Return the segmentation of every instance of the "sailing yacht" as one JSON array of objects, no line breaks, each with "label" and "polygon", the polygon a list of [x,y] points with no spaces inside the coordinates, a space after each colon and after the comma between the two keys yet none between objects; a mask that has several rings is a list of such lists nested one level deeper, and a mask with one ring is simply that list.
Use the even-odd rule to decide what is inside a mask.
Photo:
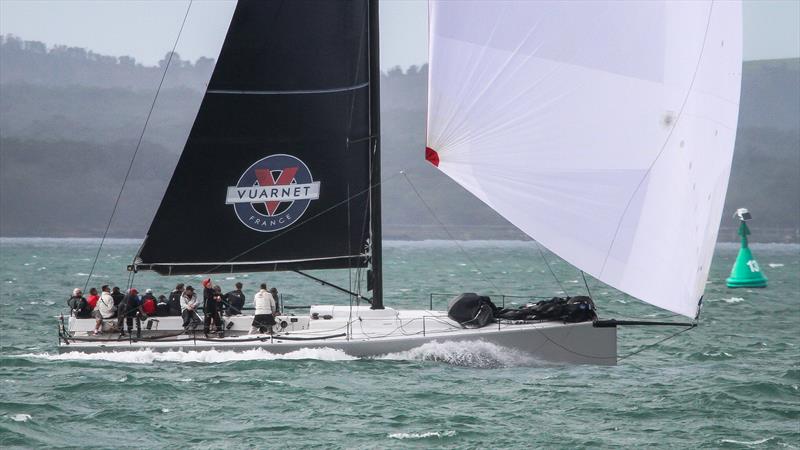
[{"label": "sailing yacht", "polygon": [[[613,2],[431,1],[429,5],[429,88],[426,159],[521,230],[571,264],[608,285],[658,307],[697,320],[711,261],[728,181],[737,124],[741,77],[741,5],[737,2]],[[183,328],[180,316],[149,319],[141,338],[91,337],[94,319],[61,319],[59,351],[200,350],[246,350],[258,348],[279,354],[310,347],[327,347],[366,357],[408,350],[435,341],[482,341],[521,351],[544,361],[612,365],[617,363],[617,321],[491,320],[485,326],[469,327],[442,310],[396,310],[384,304],[382,273],[378,0],[284,2],[239,0],[197,117],[161,203],[129,271],[154,271],[163,276],[292,270],[350,295],[351,305],[311,305],[307,314],[279,316],[275,334],[248,335],[253,316],[225,317],[225,337],[209,337]],[[334,285],[306,272],[320,269],[354,269],[362,281],[354,290]]]}]

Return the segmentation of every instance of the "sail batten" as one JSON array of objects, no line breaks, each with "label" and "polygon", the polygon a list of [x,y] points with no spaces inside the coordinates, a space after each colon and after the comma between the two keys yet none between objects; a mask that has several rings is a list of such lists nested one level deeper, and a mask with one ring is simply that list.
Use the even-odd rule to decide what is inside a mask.
[{"label": "sail batten", "polygon": [[288,95],[311,94],[320,94],[344,92],[368,87],[370,82],[365,82],[360,84],[352,86],[338,87],[323,89],[293,90],[275,91],[259,91],[249,90],[245,91],[229,90],[211,90],[207,91],[207,94],[219,94],[242,95]]},{"label": "sail batten", "polygon": [[430,10],[430,41],[427,159],[525,233],[579,269],[620,290],[649,303],[689,317],[695,317],[708,274],[729,174],[737,121],[741,71],[741,6],[736,2],[604,2],[433,1]]},{"label": "sail batten", "polygon": [[[296,263],[311,261],[319,261],[341,259],[353,259],[363,257],[363,254],[356,254],[354,255],[347,255],[318,258],[297,259],[291,260],[250,261],[242,262],[221,261],[217,262],[204,262],[205,265],[233,266],[250,265],[262,265],[266,266],[279,264]],[[156,266],[191,266],[196,265],[196,263],[178,262],[151,262],[147,265]]]},{"label": "sail batten", "polygon": [[180,263],[160,262],[144,264],[139,261],[130,268],[133,270],[151,270],[163,275],[215,274],[222,273],[236,273],[303,270],[334,269],[344,267],[365,267],[368,262],[367,256],[362,254],[347,256],[337,256],[324,258],[272,261],[226,262],[227,261],[202,263]]},{"label": "sail batten", "polygon": [[137,269],[149,269],[168,274],[365,267],[369,261],[369,229],[370,143],[361,138],[370,135],[368,0],[333,2],[317,0],[296,0],[289,2],[239,0],[205,95],[179,161],[136,262]]}]

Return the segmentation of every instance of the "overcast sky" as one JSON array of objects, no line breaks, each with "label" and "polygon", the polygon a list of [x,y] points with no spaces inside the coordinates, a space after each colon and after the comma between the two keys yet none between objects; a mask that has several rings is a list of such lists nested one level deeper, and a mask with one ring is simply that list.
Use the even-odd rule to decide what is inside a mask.
[{"label": "overcast sky", "polygon": [[[172,46],[189,2],[185,0],[0,0],[0,34],[14,34],[24,39],[41,41],[51,46],[57,44],[84,47],[98,53],[115,56],[129,55],[148,65],[156,64]],[[745,60],[800,57],[800,0],[767,0],[763,1],[746,1],[744,5],[744,56]],[[381,67],[385,69],[398,65],[403,67],[425,63],[427,58],[427,0],[381,0]],[[183,59],[195,60],[201,56],[216,56],[225,34],[235,3],[228,0],[195,0],[177,50]]]}]

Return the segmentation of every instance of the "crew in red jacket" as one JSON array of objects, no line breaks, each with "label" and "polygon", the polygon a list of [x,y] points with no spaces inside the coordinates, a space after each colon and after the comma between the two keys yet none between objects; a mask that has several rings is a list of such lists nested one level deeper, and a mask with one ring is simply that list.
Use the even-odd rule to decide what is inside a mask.
[{"label": "crew in red jacket", "polygon": [[142,307],[143,312],[148,316],[155,315],[157,309],[156,300],[153,294],[151,289],[147,289],[145,294],[142,299],[143,300]]},{"label": "crew in red jacket", "polygon": [[89,294],[87,298],[87,301],[92,311],[95,309],[99,299],[99,295],[97,289],[93,287],[93,288],[90,289]]}]

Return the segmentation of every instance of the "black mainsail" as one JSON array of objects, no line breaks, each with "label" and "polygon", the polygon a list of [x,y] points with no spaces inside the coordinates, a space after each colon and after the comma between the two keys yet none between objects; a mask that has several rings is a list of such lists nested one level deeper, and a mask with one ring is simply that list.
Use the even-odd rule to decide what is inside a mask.
[{"label": "black mainsail", "polygon": [[377,95],[377,47],[372,51],[370,22],[377,19],[377,1],[267,1],[239,0],[212,76],[189,137],[172,178],[134,264],[134,270],[154,270],[162,274],[182,274],[365,267],[371,259],[370,245],[380,244],[380,223],[376,231],[370,202],[379,204],[379,194],[370,193],[371,179],[376,179],[378,146]]}]

